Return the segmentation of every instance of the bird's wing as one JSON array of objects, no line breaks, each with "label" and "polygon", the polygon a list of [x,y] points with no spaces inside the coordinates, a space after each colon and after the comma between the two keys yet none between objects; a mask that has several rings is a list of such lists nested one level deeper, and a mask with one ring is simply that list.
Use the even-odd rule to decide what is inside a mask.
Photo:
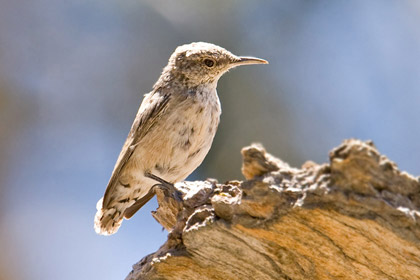
[{"label": "bird's wing", "polygon": [[170,99],[170,96],[166,94],[162,94],[158,92],[152,92],[146,95],[140,107],[132,126],[121,152],[116,163],[112,174],[105,192],[102,206],[106,208],[110,201],[113,193],[118,183],[118,180],[123,169],[135,150],[138,143],[149,131],[160,117],[167,107]]}]

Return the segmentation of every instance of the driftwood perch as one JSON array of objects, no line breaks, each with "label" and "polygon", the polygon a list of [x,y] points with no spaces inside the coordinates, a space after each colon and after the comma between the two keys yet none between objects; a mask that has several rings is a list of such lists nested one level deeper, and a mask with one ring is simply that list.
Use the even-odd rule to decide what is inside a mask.
[{"label": "driftwood perch", "polygon": [[330,152],[330,163],[319,165],[311,162],[305,163],[301,169],[292,168],[265,152],[264,148],[255,144],[242,150],[244,159],[242,171],[247,181],[231,181],[220,185],[214,181],[181,183],[176,186],[184,195],[184,203],[178,202],[158,193],[159,208],[153,214],[157,221],[170,231],[167,242],[156,252],[145,257],[134,266],[127,279],[315,279],[420,279],[420,179],[398,170],[394,163],[379,153],[371,142],[349,140]]}]

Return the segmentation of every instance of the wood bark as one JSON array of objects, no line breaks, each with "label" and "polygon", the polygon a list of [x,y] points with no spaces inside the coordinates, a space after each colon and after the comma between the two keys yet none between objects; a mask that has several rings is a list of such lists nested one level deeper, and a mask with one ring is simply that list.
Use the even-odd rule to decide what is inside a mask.
[{"label": "wood bark", "polygon": [[330,152],[328,164],[305,163],[300,169],[294,168],[267,153],[261,145],[254,144],[242,150],[243,160],[242,172],[247,180],[219,184],[214,181],[176,183],[177,188],[183,195],[183,201],[178,201],[158,189],[157,193],[159,208],[152,214],[159,223],[169,231],[168,239],[158,251],[145,257],[135,265],[126,279],[280,279],[420,279],[420,179],[399,170],[395,164],[377,151],[372,142],[364,142],[357,140],[348,140]]}]

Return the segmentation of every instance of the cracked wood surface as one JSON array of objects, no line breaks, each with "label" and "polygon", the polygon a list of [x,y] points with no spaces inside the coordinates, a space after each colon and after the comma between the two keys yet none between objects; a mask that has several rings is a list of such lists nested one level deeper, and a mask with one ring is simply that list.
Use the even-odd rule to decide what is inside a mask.
[{"label": "cracked wood surface", "polygon": [[234,180],[220,185],[216,181],[194,182],[185,182],[175,185],[183,194],[183,202],[179,202],[158,191],[159,208],[152,213],[156,220],[170,232],[166,243],[156,252],[145,257],[134,266],[127,279],[332,279],[420,279],[420,179],[399,170],[395,164],[378,152],[372,143],[355,140],[348,140],[330,152],[330,163],[321,165],[311,162],[305,163],[301,169],[294,168],[267,153],[262,146],[254,144],[242,150],[243,160],[242,172],[247,180],[242,182]]}]

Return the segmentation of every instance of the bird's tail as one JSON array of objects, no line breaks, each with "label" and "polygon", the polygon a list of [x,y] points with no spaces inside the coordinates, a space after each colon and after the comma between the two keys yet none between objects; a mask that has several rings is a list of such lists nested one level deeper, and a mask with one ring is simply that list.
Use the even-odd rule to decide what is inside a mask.
[{"label": "bird's tail", "polygon": [[102,206],[103,198],[98,201],[96,208],[97,208],[97,212],[95,216],[94,223],[94,228],[97,234],[106,235],[110,235],[116,233],[121,225],[123,219],[124,209],[117,209],[117,206],[104,209]]}]

